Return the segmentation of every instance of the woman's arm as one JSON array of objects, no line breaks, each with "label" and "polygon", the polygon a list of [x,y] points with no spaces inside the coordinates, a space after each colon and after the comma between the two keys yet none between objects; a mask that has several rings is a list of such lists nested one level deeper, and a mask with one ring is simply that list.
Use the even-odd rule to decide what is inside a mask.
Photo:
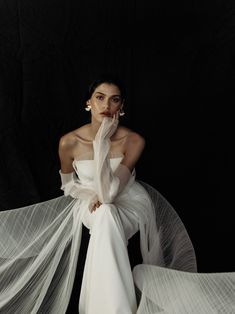
[{"label": "woman's arm", "polygon": [[83,186],[79,181],[77,177],[72,164],[74,159],[73,154],[74,144],[75,146],[76,142],[69,133],[63,136],[60,140],[59,145],[59,155],[61,166],[59,173],[61,178],[61,190],[63,190],[65,196],[69,195],[75,198],[89,201],[89,210],[92,211],[96,209],[100,204],[96,193],[93,189]]},{"label": "woman's arm", "polygon": [[133,181],[135,177],[135,175],[133,175],[133,171],[137,162],[139,159],[145,146],[145,141],[143,137],[136,133],[132,132],[128,135],[128,136],[125,147],[124,159],[123,157],[122,161],[114,172],[113,175],[113,180],[110,181],[117,181],[118,185],[111,193],[115,198],[123,190],[131,178],[132,178]]},{"label": "woman's arm", "polygon": [[75,144],[75,139],[73,139],[69,132],[67,135],[62,136],[59,142],[59,149],[58,151],[60,160],[61,168],[61,172],[64,173],[70,173],[74,171],[72,164],[73,160],[72,151]]},{"label": "woman's arm", "polygon": [[128,136],[128,140],[126,142],[126,146],[125,155],[121,163],[114,172],[112,171],[108,155],[110,148],[110,138],[115,131],[117,127],[118,122],[117,117],[113,117],[112,119],[108,118],[104,118],[100,127],[93,142],[94,154],[95,170],[94,185],[101,203],[112,203],[115,198],[124,188],[129,181],[132,176],[132,171],[143,150],[145,141],[140,135],[134,132],[130,132]]},{"label": "woman's arm", "polygon": [[145,145],[145,140],[142,136],[135,132],[130,132],[127,137],[127,139],[125,142],[125,147],[124,151],[125,151],[123,160],[122,160],[121,164],[125,166],[132,172],[144,149]]}]

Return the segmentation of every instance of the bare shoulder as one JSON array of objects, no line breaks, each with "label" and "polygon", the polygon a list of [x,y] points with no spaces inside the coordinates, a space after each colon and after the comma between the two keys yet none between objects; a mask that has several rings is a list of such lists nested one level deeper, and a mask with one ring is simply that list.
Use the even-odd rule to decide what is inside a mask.
[{"label": "bare shoulder", "polygon": [[75,145],[76,141],[76,138],[74,134],[72,133],[74,132],[70,132],[66,134],[61,137],[59,143],[59,150],[67,150],[71,148]]},{"label": "bare shoulder", "polygon": [[122,163],[126,166],[132,171],[136,164],[142,154],[143,150],[145,146],[145,140],[143,136],[136,132],[130,129],[124,128],[123,131],[126,135],[126,138],[124,148],[125,153],[124,154],[124,160],[123,158]]},{"label": "bare shoulder", "polygon": [[145,140],[143,136],[136,132],[132,130],[125,127],[123,127],[123,131],[126,135],[127,141],[127,145],[136,146],[140,148],[144,148],[145,144]]},{"label": "bare shoulder", "polygon": [[145,140],[143,136],[136,132],[132,131],[128,134],[128,138],[127,139],[130,145],[132,142],[132,144],[137,145],[142,147],[143,146],[144,148],[145,144]]},{"label": "bare shoulder", "polygon": [[84,125],[74,130],[67,133],[60,138],[59,145],[60,149],[65,149],[73,148],[77,143],[79,139],[84,140],[86,139],[87,135],[87,133],[88,125]]},{"label": "bare shoulder", "polygon": [[79,149],[82,138],[84,135],[84,127],[86,126],[82,126],[82,127],[67,133],[60,138],[59,144],[59,148],[58,150],[61,164],[61,168],[62,172],[67,173],[72,172],[73,170],[72,162],[74,159],[74,155]]},{"label": "bare shoulder", "polygon": [[120,126],[118,130],[119,131],[118,136],[122,138],[126,138],[125,143],[126,152],[131,151],[138,153],[137,152],[141,153],[145,146],[145,140],[143,136],[136,132],[126,127],[122,126]]},{"label": "bare shoulder", "polygon": [[136,158],[136,162],[138,160],[144,149],[145,145],[145,139],[139,133],[135,132],[130,132],[128,135],[125,147],[126,155],[127,156],[134,157]]},{"label": "bare shoulder", "polygon": [[116,137],[118,138],[122,138],[126,137],[128,141],[132,141],[140,144],[145,142],[144,138],[138,133],[132,130],[131,129],[124,126],[119,126],[118,131],[116,133]]}]

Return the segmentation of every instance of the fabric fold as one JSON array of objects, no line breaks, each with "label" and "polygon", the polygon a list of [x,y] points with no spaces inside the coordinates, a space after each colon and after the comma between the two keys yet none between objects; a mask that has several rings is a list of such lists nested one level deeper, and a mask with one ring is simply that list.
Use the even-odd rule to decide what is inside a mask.
[{"label": "fabric fold", "polygon": [[[140,248],[144,263],[135,267],[133,273],[135,284],[139,294],[139,305],[136,313],[132,287],[126,299],[129,308],[135,314],[176,313],[234,313],[235,282],[233,273],[209,274],[198,274],[194,248],[185,226],[171,204],[153,187],[144,182],[135,179],[135,170],[131,174],[121,165],[122,158],[109,158],[110,144],[110,137],[116,129],[118,121],[106,120],[101,126],[94,143],[94,160],[74,160],[73,165],[75,172],[62,177],[62,188],[64,195],[47,201],[15,209],[0,212],[0,314],[23,313],[36,313],[65,314],[70,298],[76,271],[81,242],[82,226],[86,222],[91,231],[91,248],[88,253],[91,264],[97,266],[92,259],[92,252],[96,252],[100,262],[106,257],[99,250],[99,238],[104,244],[104,249],[109,246],[109,259],[114,263],[118,261],[116,275],[119,270],[124,283],[124,291],[128,294],[129,287],[125,280],[131,274],[125,249],[129,239],[140,229]],[[88,209],[95,194],[103,203],[93,215]],[[101,232],[103,223],[105,223],[105,235]],[[109,263],[103,265],[104,275]],[[122,271],[125,267],[124,278]],[[120,250],[122,255],[117,256]],[[100,288],[97,282],[96,289]],[[112,296],[109,300],[112,305]],[[113,243],[117,237],[118,241]]]}]

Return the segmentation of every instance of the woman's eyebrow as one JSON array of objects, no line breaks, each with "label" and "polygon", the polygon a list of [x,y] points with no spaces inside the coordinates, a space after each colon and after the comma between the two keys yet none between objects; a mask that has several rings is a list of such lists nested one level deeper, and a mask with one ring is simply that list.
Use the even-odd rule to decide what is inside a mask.
[{"label": "woman's eyebrow", "polygon": [[95,94],[100,93],[98,94],[106,95],[104,93],[100,92],[96,92]]},{"label": "woman's eyebrow", "polygon": [[[107,95],[101,92],[97,92],[94,94],[97,94],[98,93],[106,96]],[[111,97],[116,96],[121,97],[121,95],[119,94],[115,95],[111,95]]]}]

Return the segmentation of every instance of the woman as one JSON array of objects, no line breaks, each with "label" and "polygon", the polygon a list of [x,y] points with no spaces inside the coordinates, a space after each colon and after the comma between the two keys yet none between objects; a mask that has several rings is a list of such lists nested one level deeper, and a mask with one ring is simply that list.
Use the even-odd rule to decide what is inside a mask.
[{"label": "woman", "polygon": [[[68,305],[75,276],[81,240],[82,223],[89,229],[90,237],[83,275],[79,304],[79,313],[93,314],[142,313],[213,313],[213,309],[221,309],[220,305],[226,300],[224,308],[229,314],[234,305],[233,300],[234,278],[233,274],[215,276],[196,274],[196,264],[194,250],[183,223],[168,202],[154,189],[145,183],[135,181],[135,166],[144,148],[145,141],[143,137],[129,129],[119,125],[119,116],[123,115],[125,94],[119,81],[112,78],[104,78],[91,84],[87,98],[86,109],[91,112],[91,122],[63,136],[60,141],[59,152],[61,163],[60,173],[62,182],[61,188],[65,195],[42,203],[0,213],[0,313],[48,313],[65,314]],[[127,251],[128,240],[139,230],[140,232],[140,248],[144,264],[137,265],[132,273]],[[141,296],[139,304],[136,299],[135,286]],[[224,287],[224,294],[216,287]]]},{"label": "woman", "polygon": [[[59,153],[61,164],[61,173],[62,182],[65,182],[64,188],[66,195],[75,195],[65,186],[69,176],[73,176],[74,166],[78,168],[76,173],[80,176],[79,167],[92,167],[97,166],[95,180],[96,188],[92,185],[93,181],[86,183],[86,188],[94,192],[90,204],[90,213],[87,209],[82,218],[83,223],[92,230],[84,272],[81,292],[79,313],[127,313],[134,313],[137,309],[134,286],[126,246],[126,240],[138,230],[138,223],[135,219],[129,222],[124,213],[119,213],[115,207],[110,205],[116,197],[110,197],[110,183],[116,191],[111,192],[116,196],[126,184],[144,147],[144,139],[138,134],[124,127],[118,127],[118,118],[123,109],[124,97],[117,83],[97,81],[90,88],[89,98],[87,102],[87,109],[91,111],[91,122],[67,134],[60,139]],[[110,167],[116,168],[114,178],[110,178],[112,172]],[[99,248],[97,252],[95,246],[99,238]],[[104,186],[104,180],[107,180],[108,190]],[[98,164],[102,163],[103,158],[104,164],[98,170]],[[77,191],[77,199],[81,195]],[[107,249],[110,245],[112,252]],[[104,254],[106,256],[105,263],[103,258]],[[113,254],[117,255],[115,260]]]}]

